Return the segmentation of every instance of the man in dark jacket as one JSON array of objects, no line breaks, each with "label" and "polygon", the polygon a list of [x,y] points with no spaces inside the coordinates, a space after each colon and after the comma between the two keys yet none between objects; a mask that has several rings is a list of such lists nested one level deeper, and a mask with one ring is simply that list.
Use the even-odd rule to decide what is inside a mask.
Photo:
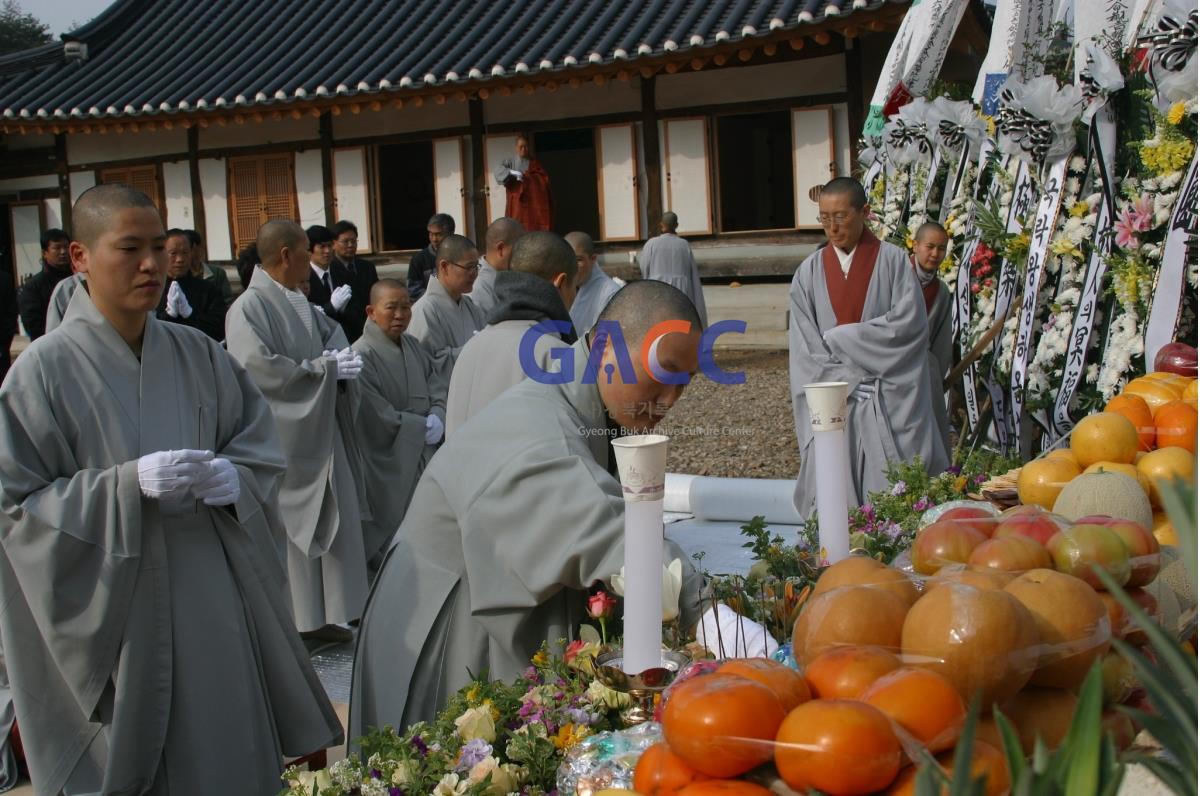
[{"label": "man in dark jacket", "polygon": [[408,266],[407,284],[411,299],[415,303],[425,292],[430,276],[436,272],[437,266],[436,252],[444,239],[455,232],[456,227],[453,218],[442,212],[431,217],[427,225],[429,246],[416,253],[412,258]]},{"label": "man in dark jacket", "polygon": [[18,298],[20,318],[29,337],[32,341],[45,334],[46,316],[51,295],[58,283],[72,274],[69,253],[70,238],[62,229],[52,228],[43,232],[41,237],[42,261],[42,270],[26,279],[21,287]]},{"label": "man in dark jacket", "polygon": [[340,220],[332,228],[334,261],[332,265],[336,282],[352,286],[352,296],[343,313],[341,324],[351,344],[362,336],[371,288],[379,278],[374,264],[356,256],[358,245],[358,230],[351,221]]},{"label": "man in dark jacket", "polygon": [[226,307],[219,288],[209,280],[193,274],[191,240],[186,231],[179,229],[167,230],[166,244],[167,264],[166,274],[167,282],[156,313],[159,319],[196,328],[218,341],[224,340]]}]

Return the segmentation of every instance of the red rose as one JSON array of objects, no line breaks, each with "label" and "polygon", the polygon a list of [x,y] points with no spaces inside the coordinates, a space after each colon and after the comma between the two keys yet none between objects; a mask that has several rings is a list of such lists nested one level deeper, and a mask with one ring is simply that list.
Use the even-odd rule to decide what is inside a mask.
[{"label": "red rose", "polygon": [[616,605],[616,599],[612,597],[605,592],[601,591],[590,596],[587,601],[587,612],[589,617],[593,619],[609,618],[612,615]]}]

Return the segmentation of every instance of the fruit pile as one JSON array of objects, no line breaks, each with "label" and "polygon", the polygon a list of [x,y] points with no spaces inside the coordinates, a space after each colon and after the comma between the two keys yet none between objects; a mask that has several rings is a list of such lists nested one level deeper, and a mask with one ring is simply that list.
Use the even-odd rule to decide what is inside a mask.
[{"label": "fruit pile", "polygon": [[[974,775],[987,777],[987,794],[1006,794],[1011,783],[991,708],[997,705],[1014,724],[1025,752],[1032,754],[1038,738],[1052,749],[1065,739],[1077,702],[1075,692],[1097,660],[1103,666],[1106,705],[1130,699],[1135,687],[1130,666],[1109,647],[1114,635],[1138,643],[1120,605],[1097,586],[1089,565],[1098,562],[1153,612],[1153,598],[1141,589],[1159,573],[1159,547],[1152,534],[1135,523],[1096,517],[1073,525],[1039,508],[1020,507],[998,517],[966,508],[923,529],[912,552],[913,566],[925,579],[866,557],[852,557],[826,569],[792,629],[797,671],[767,659],[737,660],[672,686],[661,714],[665,741],[644,755],[635,772],[634,790],[646,796],[765,796],[760,786],[736,778],[756,769],[766,784],[760,766],[773,764],[779,778],[797,793],[816,789],[828,794],[912,793],[920,750],[928,750],[948,773],[953,770],[954,747],[971,704],[981,711],[971,762]],[[1135,729],[1128,717],[1110,708],[1104,716],[1119,744],[1131,744]]]},{"label": "fruit pile", "polygon": [[1156,483],[1165,479],[1180,478],[1194,483],[1196,478],[1197,414],[1197,379],[1159,370],[1133,380],[1100,411],[1081,420],[1071,432],[1069,448],[1053,450],[1022,467],[1017,478],[1017,494],[1021,504],[1039,506],[1076,521],[1085,516],[1101,514],[1135,521],[1151,529],[1162,544],[1178,544],[1178,536],[1163,511]]}]

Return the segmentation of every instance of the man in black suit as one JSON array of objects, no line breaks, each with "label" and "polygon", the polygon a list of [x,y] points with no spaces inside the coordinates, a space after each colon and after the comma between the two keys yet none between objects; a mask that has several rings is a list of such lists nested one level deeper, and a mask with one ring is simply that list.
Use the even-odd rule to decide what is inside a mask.
[{"label": "man in black suit", "polygon": [[51,295],[58,283],[72,274],[69,253],[70,238],[62,229],[50,228],[41,234],[42,271],[25,279],[18,296],[19,312],[27,335],[32,341],[45,334],[46,317]]},{"label": "man in black suit", "polygon": [[437,268],[436,252],[444,239],[455,232],[456,225],[452,217],[441,212],[431,217],[427,225],[429,246],[414,254],[408,266],[407,285],[413,304],[425,292],[430,276],[436,272]]},{"label": "man in black suit", "polygon": [[320,225],[313,225],[306,229],[310,253],[310,268],[309,289],[307,294],[309,302],[317,306],[326,316],[342,325],[344,311],[348,306],[353,293],[353,286],[346,284],[341,274],[335,272],[333,268],[333,235],[327,227]]},{"label": "man in black suit", "polygon": [[348,284],[352,289],[352,295],[340,321],[351,344],[361,336],[366,320],[366,314],[371,288],[379,278],[374,264],[364,259],[357,258],[358,234],[356,226],[350,221],[340,220],[332,228],[334,262],[332,266],[335,284]]}]

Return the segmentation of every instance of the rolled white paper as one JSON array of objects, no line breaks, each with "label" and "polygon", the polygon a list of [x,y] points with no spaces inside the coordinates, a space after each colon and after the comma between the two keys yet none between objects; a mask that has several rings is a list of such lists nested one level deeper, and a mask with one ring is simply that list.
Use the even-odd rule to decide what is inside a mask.
[{"label": "rolled white paper", "polygon": [[622,669],[630,675],[661,666],[662,625],[661,621],[663,548],[664,541],[663,506],[667,445],[668,437],[661,435],[643,435],[616,439],[613,444],[625,502],[624,597],[625,603]]}]

